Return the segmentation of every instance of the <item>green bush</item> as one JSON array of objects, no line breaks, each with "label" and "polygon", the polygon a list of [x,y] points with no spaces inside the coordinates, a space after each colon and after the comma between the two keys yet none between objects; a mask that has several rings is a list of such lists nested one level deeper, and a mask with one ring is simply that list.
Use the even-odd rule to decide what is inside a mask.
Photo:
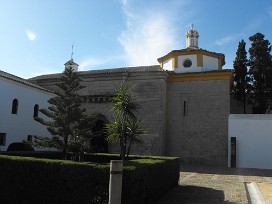
[{"label": "green bush", "polygon": [[21,142],[16,142],[18,143],[14,143],[10,144],[7,150],[8,151],[34,151],[34,148],[29,144]]},{"label": "green bush", "polygon": [[79,203],[107,203],[108,197],[109,165],[98,165],[68,161],[39,159],[26,157],[6,156],[0,155],[0,165],[1,169],[0,180],[1,181],[0,190],[1,203]]},{"label": "green bush", "polygon": [[18,151],[6,152],[2,151],[4,152],[0,152],[0,155],[10,155],[14,156],[31,157],[41,158],[50,159],[62,159],[62,152],[60,151]]},{"label": "green bush", "polygon": [[[1,202],[6,203],[77,203],[108,203],[109,169],[109,160],[118,159],[120,155],[102,154],[87,154],[85,158],[90,161],[98,161],[103,163],[78,162],[58,160],[42,159],[28,157],[24,157],[0,155],[0,164],[1,170],[0,179],[1,183],[0,188],[0,192]],[[124,162],[123,182],[122,203],[153,203],[168,192],[174,187],[178,185],[179,171],[179,159],[171,157],[132,156],[130,161]],[[42,153],[37,154],[24,152],[24,155],[28,154],[37,157],[43,156],[55,158],[59,156],[61,157],[61,153]]]},{"label": "green bush", "polygon": [[149,204],[154,203],[164,195],[171,191],[175,187],[178,185],[179,173],[179,167],[180,163],[179,158],[161,157],[144,157],[141,159],[131,160],[127,162],[125,166],[129,167],[124,169],[123,182],[122,203],[126,203],[133,204],[139,203],[140,204],[145,203]]}]

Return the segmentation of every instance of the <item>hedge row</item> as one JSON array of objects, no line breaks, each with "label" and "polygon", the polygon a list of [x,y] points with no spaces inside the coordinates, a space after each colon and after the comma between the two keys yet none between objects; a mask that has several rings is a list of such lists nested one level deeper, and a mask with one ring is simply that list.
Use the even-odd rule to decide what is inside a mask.
[{"label": "hedge row", "polygon": [[[24,157],[0,155],[0,165],[1,169],[0,180],[0,192],[1,202],[6,203],[91,203],[108,203],[109,167],[109,163],[105,164],[97,164],[85,162],[78,163],[70,161],[43,159]],[[133,160],[124,163],[122,202],[123,203],[153,203],[169,191],[178,184],[179,172],[179,159],[167,157],[144,157],[138,156]],[[119,155],[108,155],[110,154],[99,155],[95,154],[94,157],[114,158]]]},{"label": "hedge row", "polygon": [[165,157],[160,159],[156,157],[154,158],[148,158],[128,161],[128,165],[132,166],[136,169],[129,169],[124,171],[123,178],[123,182],[122,203],[127,203],[131,204],[138,203],[145,203],[147,204],[154,203],[160,199],[164,195],[171,191],[171,190],[178,185],[179,173],[179,169],[180,163],[179,158],[173,158]]}]

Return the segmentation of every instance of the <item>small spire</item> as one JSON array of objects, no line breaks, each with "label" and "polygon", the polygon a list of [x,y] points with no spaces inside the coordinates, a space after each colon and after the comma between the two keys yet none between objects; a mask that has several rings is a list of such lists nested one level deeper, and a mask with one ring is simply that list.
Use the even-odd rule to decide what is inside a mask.
[{"label": "small spire", "polygon": [[195,30],[193,22],[190,26],[191,28],[191,30]]},{"label": "small spire", "polygon": [[73,42],[72,47],[71,60],[72,62],[73,60],[73,53],[74,55],[73,50],[74,44]]}]

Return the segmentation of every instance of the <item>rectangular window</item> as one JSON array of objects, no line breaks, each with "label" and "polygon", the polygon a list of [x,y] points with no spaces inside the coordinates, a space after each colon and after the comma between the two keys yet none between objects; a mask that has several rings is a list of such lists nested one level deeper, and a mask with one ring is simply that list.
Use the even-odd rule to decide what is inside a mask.
[{"label": "rectangular window", "polygon": [[187,105],[187,101],[183,101],[183,116],[187,116],[188,109],[187,111],[188,108]]},{"label": "rectangular window", "polygon": [[28,135],[27,138],[28,143],[29,142],[33,142],[33,136],[32,135]]},{"label": "rectangular window", "polygon": [[6,133],[0,133],[0,144],[1,146],[5,146],[6,142]]},{"label": "rectangular window", "polygon": [[188,109],[190,101],[190,95],[187,93],[181,93],[180,96],[180,117],[182,117],[182,118],[186,116],[188,116]]}]

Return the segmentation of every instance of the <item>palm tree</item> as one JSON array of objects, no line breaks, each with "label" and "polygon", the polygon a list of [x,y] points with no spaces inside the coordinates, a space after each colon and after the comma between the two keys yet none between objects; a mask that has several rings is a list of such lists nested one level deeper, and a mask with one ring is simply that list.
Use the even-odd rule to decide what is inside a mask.
[{"label": "palm tree", "polygon": [[[123,84],[118,85],[118,90],[115,94],[113,98],[114,105],[110,111],[115,111],[114,118],[112,123],[106,125],[106,131],[108,135],[107,140],[110,142],[115,141],[119,138],[121,153],[120,153],[122,160],[126,160],[125,159],[126,154],[129,155],[130,148],[133,140],[136,144],[136,131],[135,127],[131,127],[132,124],[136,125],[132,122],[133,120],[138,121],[137,116],[136,118],[135,112],[137,112],[140,107],[135,98],[132,94],[131,90],[132,86],[126,82],[121,83]],[[127,146],[129,143],[129,152]]]},{"label": "palm tree", "polygon": [[132,118],[132,119],[128,121],[127,131],[128,135],[128,140],[129,140],[127,152],[127,159],[130,153],[131,145],[133,144],[142,145],[144,142],[142,138],[142,135],[147,133],[147,130],[143,128],[142,122],[143,123],[141,119],[137,118]]}]

